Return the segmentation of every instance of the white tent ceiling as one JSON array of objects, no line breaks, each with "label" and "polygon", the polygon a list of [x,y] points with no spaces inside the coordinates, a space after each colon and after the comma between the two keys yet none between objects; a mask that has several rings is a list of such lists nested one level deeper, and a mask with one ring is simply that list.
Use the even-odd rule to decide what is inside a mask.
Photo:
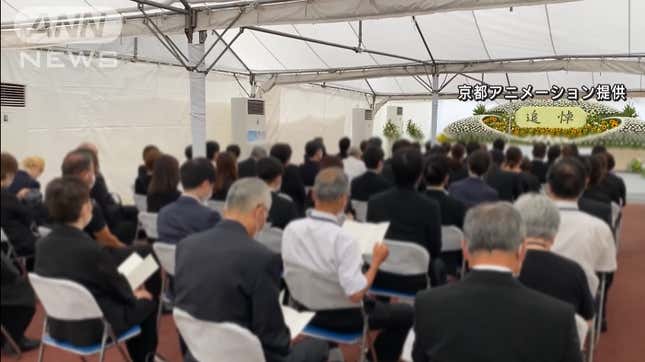
[{"label": "white tent ceiling", "polygon": [[[248,75],[254,73],[262,88],[268,89],[275,84],[308,83],[322,84],[382,95],[404,94],[417,97],[429,94],[430,73],[440,73],[440,85],[454,77],[440,92],[454,95],[458,84],[474,84],[479,80],[491,84],[523,86],[531,83],[536,89],[553,86],[576,86],[603,83],[623,83],[636,93],[645,91],[645,23],[637,14],[645,14],[645,1],[627,0],[542,1],[466,0],[423,1],[383,0],[329,0],[285,1],[260,1],[190,1],[199,11],[196,29],[216,29],[220,33],[243,11],[237,21],[223,37],[228,43],[237,36],[231,47],[237,57],[227,50],[213,69]],[[179,64],[142,23],[141,14],[136,12],[136,2],[125,0],[58,0],[51,7],[52,15],[80,8],[110,6],[126,17],[120,38],[108,43],[56,44],[56,49],[112,51],[125,58]],[[20,41],[16,35],[14,21],[22,9],[55,2],[40,0],[2,0],[2,48],[33,46]],[[151,7],[145,7],[152,20],[187,54],[187,40],[183,33],[184,16],[166,10],[154,12]],[[267,33],[267,31],[339,44],[344,48]],[[220,41],[205,61],[209,65],[226,46]],[[362,37],[361,48],[391,54],[397,57],[353,51],[359,44],[359,33]],[[208,31],[207,49],[218,37]],[[164,1],[171,6],[183,8],[180,2]],[[263,32],[244,27],[260,25]]]}]

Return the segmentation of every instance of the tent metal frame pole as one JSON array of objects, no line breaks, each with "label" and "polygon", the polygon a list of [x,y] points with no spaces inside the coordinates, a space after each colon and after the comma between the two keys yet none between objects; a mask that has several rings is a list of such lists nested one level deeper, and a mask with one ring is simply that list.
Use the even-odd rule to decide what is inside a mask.
[{"label": "tent metal frame pole", "polygon": [[[183,55],[180,57],[173,47],[165,42],[169,39],[172,45],[172,41],[161,32],[153,21],[147,17],[147,15],[143,8],[143,4],[139,4],[139,9],[142,14],[146,17],[144,23],[145,25],[163,46],[181,63],[183,67],[189,70],[189,65],[186,64],[182,58],[188,58],[180,52]],[[163,38],[162,36],[167,37]]]},{"label": "tent metal frame pole", "polygon": [[141,7],[144,5],[148,5],[156,8],[168,10],[172,12],[181,14],[186,15],[188,14],[188,11],[177,7],[149,0],[130,0],[136,3]]},{"label": "tent metal frame pole", "polygon": [[273,35],[294,39],[323,45],[333,47],[349,50],[358,53],[366,53],[374,55],[378,55],[392,58],[410,61],[415,63],[426,64],[430,64],[429,62],[422,60],[404,56],[385,52],[368,49],[360,48],[327,41],[292,34],[253,26],[242,27],[244,28],[253,31],[261,32]]},{"label": "tent metal frame pole", "polygon": [[[436,62],[434,58],[424,35],[417,21],[415,16],[411,16],[416,29],[421,38],[421,39],[430,58],[433,65],[436,65]],[[434,70],[433,68],[433,72],[434,74]]]},{"label": "tent metal frame pole", "polygon": [[222,51],[211,64],[210,66],[206,68],[205,73],[207,75],[210,71],[226,52],[230,49],[231,45],[235,42],[244,31],[244,28],[240,28],[238,32],[231,41],[227,43],[225,47]]},{"label": "tent metal frame pole", "polygon": [[221,39],[223,42],[223,37],[228,31],[240,18],[243,14],[244,13],[240,11],[238,15],[233,19],[225,29],[221,35],[220,37],[218,34],[218,37],[208,49],[204,54],[202,58],[195,64],[193,69],[197,69],[204,61],[206,58],[218,43]]},{"label": "tent metal frame pole", "polygon": [[437,135],[437,127],[438,123],[437,119],[438,113],[439,89],[439,75],[435,73],[432,76],[432,84],[433,88],[432,97],[432,107],[431,109],[432,115],[430,140],[435,140]]},{"label": "tent metal frame pole", "polygon": [[223,34],[220,35],[216,30],[212,30],[212,34],[216,35],[217,37],[221,38],[221,40],[225,45],[229,47],[229,50],[231,53],[242,65],[245,68],[249,75],[253,75],[254,73],[234,50],[229,44],[226,40],[223,39]]},{"label": "tent metal frame pole", "polygon": [[450,79],[446,81],[439,87],[438,92],[440,92],[456,78],[459,74],[460,73],[455,73]]}]

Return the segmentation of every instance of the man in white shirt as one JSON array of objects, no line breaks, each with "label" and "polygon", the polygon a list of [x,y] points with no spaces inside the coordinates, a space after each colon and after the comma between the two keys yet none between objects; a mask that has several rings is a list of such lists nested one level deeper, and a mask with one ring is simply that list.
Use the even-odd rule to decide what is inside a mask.
[{"label": "man in white shirt", "polygon": [[613,234],[607,224],[600,219],[579,210],[577,201],[584,190],[586,181],[584,167],[576,158],[563,158],[552,166],[547,177],[547,192],[550,198],[554,201],[560,212],[561,223],[552,250],[556,253],[574,260],[582,267],[586,274],[592,296],[597,294],[599,282],[596,272],[611,273],[617,269],[616,252]]},{"label": "man in white shirt", "polygon": [[[337,280],[348,300],[355,304],[353,308],[318,311],[311,323],[317,326],[344,332],[362,331],[362,319],[359,307],[374,279],[379,267],[387,257],[388,251],[386,244],[378,243],[374,246],[370,268],[364,274],[361,270],[363,263],[358,243],[342,229],[338,215],[342,215],[348,200],[349,186],[347,177],[340,168],[333,167],[322,170],[316,177],[313,189],[314,208],[307,218],[291,222],[283,232],[282,256],[285,268],[284,275],[288,285],[293,275],[303,269],[331,280]],[[405,304],[390,304],[365,300],[364,304],[369,316],[369,328],[381,331],[374,344],[378,359],[384,361],[398,361],[400,356],[405,339],[412,325],[413,315],[412,307]]]},{"label": "man in white shirt", "polygon": [[347,158],[343,159],[343,164],[344,170],[348,177],[350,183],[355,178],[361,175],[367,171],[366,166],[361,157],[361,151],[356,147],[350,147]]}]

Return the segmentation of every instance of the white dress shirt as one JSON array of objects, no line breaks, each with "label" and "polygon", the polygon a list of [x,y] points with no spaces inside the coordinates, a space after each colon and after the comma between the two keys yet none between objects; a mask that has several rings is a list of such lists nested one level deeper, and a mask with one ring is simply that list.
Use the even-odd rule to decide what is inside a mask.
[{"label": "white dress shirt", "polygon": [[363,262],[358,243],[347,233],[341,228],[336,215],[313,210],[307,218],[293,221],[284,229],[282,244],[282,257],[284,264],[285,280],[290,272],[290,265],[295,265],[321,275],[333,276],[337,278],[346,295],[350,296],[364,289],[367,285],[367,281],[361,270]]},{"label": "white dress shirt", "polygon": [[556,201],[556,205],[560,211],[561,223],[551,251],[571,259],[577,262],[585,272],[592,295],[596,295],[599,283],[596,272],[612,272],[617,269],[616,252],[614,238],[611,230],[604,221],[579,210],[576,202]]},{"label": "white dress shirt", "polygon": [[366,167],[363,161],[352,156],[349,156],[343,160],[344,171],[348,177],[349,181],[351,182],[353,178],[357,177],[361,175],[367,171]]},{"label": "white dress shirt", "polygon": [[506,273],[512,273],[512,269],[502,266],[490,264],[480,264],[472,267],[473,270],[486,271],[492,271]]}]

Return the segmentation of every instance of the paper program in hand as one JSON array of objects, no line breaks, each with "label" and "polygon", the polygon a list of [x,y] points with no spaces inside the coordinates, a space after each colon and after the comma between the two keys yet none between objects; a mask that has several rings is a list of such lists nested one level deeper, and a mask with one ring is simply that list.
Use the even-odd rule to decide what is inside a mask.
[{"label": "paper program in hand", "polygon": [[151,253],[146,258],[141,258],[135,251],[118,267],[118,271],[126,278],[133,291],[142,284],[158,269],[158,265]]},{"label": "paper program in hand", "polygon": [[285,322],[291,333],[291,337],[293,338],[302,332],[303,330],[313,317],[316,312],[311,312],[307,311],[299,312],[292,308],[287,306],[281,306]]},{"label": "paper program in hand", "polygon": [[373,223],[363,223],[350,220],[346,220],[343,225],[343,229],[351,235],[353,239],[359,243],[361,252],[363,254],[371,254],[375,244],[383,241],[390,224],[389,222]]}]

